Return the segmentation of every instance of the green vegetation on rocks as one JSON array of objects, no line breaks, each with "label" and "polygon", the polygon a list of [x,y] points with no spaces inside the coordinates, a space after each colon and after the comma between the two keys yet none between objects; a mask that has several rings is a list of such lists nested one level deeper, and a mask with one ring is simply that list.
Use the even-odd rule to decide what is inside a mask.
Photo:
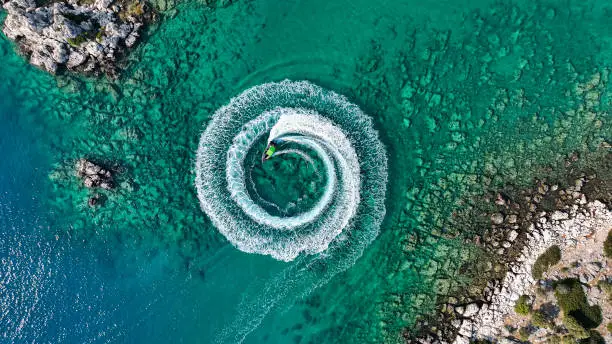
[{"label": "green vegetation on rocks", "polygon": [[532,275],[535,280],[542,278],[543,273],[547,272],[550,267],[556,264],[560,261],[561,257],[561,252],[559,247],[555,245],[549,248],[541,255],[537,259],[532,268]]},{"label": "green vegetation on rocks", "polygon": [[589,337],[578,342],[581,344],[606,344],[605,340],[599,332],[595,330],[590,330],[589,333]]},{"label": "green vegetation on rocks", "polygon": [[546,340],[546,344],[576,344],[576,339],[570,335],[554,335],[550,337]]},{"label": "green vegetation on rocks", "polygon": [[143,1],[135,0],[124,4],[123,10],[119,14],[120,19],[124,21],[131,17],[137,18],[143,16],[145,13],[146,5]]},{"label": "green vegetation on rocks", "polygon": [[[579,281],[575,279],[565,279],[558,282],[555,286],[555,296],[559,306],[564,315],[564,323],[569,330],[578,333],[582,333],[575,324],[574,320],[581,328],[586,329],[595,328],[601,323],[602,319],[601,309],[598,305],[590,306],[581,285]],[[575,335],[576,339],[580,337]]]},{"label": "green vegetation on rocks", "polygon": [[566,328],[568,331],[574,338],[579,339],[584,339],[589,337],[590,335],[586,329],[572,316],[570,315],[565,315],[563,319],[563,323]]},{"label": "green vegetation on rocks", "polygon": [[601,290],[607,294],[609,303],[612,303],[612,283],[606,280],[600,280],[597,285]]},{"label": "green vegetation on rocks", "polygon": [[549,319],[546,316],[542,311],[538,310],[533,312],[531,318],[533,325],[534,325],[541,328],[546,328],[551,329],[554,327],[554,323]]},{"label": "green vegetation on rocks", "polygon": [[87,41],[87,36],[86,34],[82,34],[73,38],[68,38],[67,41],[70,45],[74,47],[78,47],[82,44]]},{"label": "green vegetation on rocks", "polygon": [[529,301],[529,297],[527,295],[523,295],[519,297],[519,298],[516,302],[514,308],[516,313],[522,315],[527,315],[530,313],[531,309],[531,305]]},{"label": "green vegetation on rocks", "polygon": [[98,43],[101,43],[105,33],[105,28],[103,27],[102,26],[96,34],[95,38]]},{"label": "green vegetation on rocks", "polygon": [[529,337],[530,333],[529,329],[526,327],[521,327],[519,330],[519,339],[522,341],[527,341]]},{"label": "green vegetation on rocks", "polygon": [[607,238],[604,243],[604,255],[608,258],[612,258],[612,230],[609,231]]},{"label": "green vegetation on rocks", "polygon": [[546,344],[575,344],[575,340],[573,337],[569,336],[556,335],[552,335],[546,339]]}]

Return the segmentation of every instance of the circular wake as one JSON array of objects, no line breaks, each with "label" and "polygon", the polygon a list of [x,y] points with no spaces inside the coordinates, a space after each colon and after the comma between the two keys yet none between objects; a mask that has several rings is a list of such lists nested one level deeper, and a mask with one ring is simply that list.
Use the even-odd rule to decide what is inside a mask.
[{"label": "circular wake", "polygon": [[[364,239],[366,245],[375,237],[385,212],[384,201],[387,177],[386,152],[368,116],[344,97],[307,82],[284,81],[259,85],[245,91],[216,112],[201,137],[197,154],[196,169],[196,186],[201,206],[218,230],[236,247],[244,252],[264,254],[283,261],[293,261],[300,253],[315,254],[326,250],[348,236]],[[287,207],[277,203],[288,189],[280,179],[298,181],[300,197],[287,201]],[[316,180],[308,180],[296,165],[314,169]],[[260,188],[271,199],[265,199],[256,190],[255,184],[265,185]],[[269,156],[260,160],[253,158],[268,150]],[[271,211],[274,209],[291,208],[291,213]],[[258,169],[258,178],[253,177],[252,169]]]}]

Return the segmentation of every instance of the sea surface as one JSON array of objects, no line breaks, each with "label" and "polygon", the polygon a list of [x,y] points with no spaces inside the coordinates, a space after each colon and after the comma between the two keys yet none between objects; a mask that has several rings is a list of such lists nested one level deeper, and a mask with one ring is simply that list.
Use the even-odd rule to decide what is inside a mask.
[{"label": "sea surface", "polygon": [[[477,209],[485,192],[509,184],[522,186],[562,168],[564,160],[573,153],[586,157],[610,149],[612,134],[610,70],[612,66],[612,4],[603,0],[573,1],[403,0],[370,1],[356,0],[238,0],[213,8],[198,0],[155,3],[162,15],[129,58],[128,68],[118,81],[68,76],[54,77],[28,65],[3,35],[0,41],[0,343],[399,343],[450,298],[469,289],[477,277],[471,268],[482,254],[471,240],[478,231]],[[346,97],[370,116],[386,149],[388,168],[384,219],[376,237],[354,260],[335,261],[332,255],[306,275],[296,264],[238,250],[220,234],[200,207],[195,186],[195,160],[200,136],[216,110],[250,87],[285,80],[305,80]],[[83,156],[115,170],[119,187],[114,191],[90,191],[74,176],[74,162]],[[87,207],[87,198],[97,192],[106,200],[101,207]],[[473,226],[451,220],[458,216],[474,220]],[[298,191],[301,184],[291,180],[287,188]]]}]

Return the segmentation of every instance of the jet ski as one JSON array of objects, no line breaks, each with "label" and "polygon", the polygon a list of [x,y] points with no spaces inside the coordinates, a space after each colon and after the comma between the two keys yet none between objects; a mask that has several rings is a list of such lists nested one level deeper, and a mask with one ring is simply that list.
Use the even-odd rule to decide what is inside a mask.
[{"label": "jet ski", "polygon": [[274,139],[268,144],[262,155],[262,162],[263,162],[269,159],[274,155],[277,150],[278,146],[282,143],[280,140]]}]

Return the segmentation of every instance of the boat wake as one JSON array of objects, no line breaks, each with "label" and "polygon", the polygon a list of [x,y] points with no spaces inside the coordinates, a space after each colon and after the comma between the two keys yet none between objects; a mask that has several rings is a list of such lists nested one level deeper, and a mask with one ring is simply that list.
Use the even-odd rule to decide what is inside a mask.
[{"label": "boat wake", "polygon": [[[324,251],[342,231],[351,229],[349,225],[355,216],[367,216],[379,223],[384,213],[384,198],[386,182],[386,154],[369,117],[343,97],[306,82],[284,82],[264,84],[247,90],[217,111],[202,136],[197,154],[196,173],[196,186],[201,205],[216,227],[234,246],[245,252],[269,255],[278,260],[292,261],[301,253],[314,254]],[[308,210],[293,216],[275,216],[266,211],[249,192],[245,175],[245,158],[256,142],[264,135],[268,135],[267,141],[280,140],[294,144],[291,150],[306,155],[300,147],[315,153],[323,164],[326,181],[321,198]],[[377,231],[377,225],[369,230]]]},{"label": "boat wake", "polygon": [[[235,247],[244,252],[268,255],[278,260],[292,262],[280,273],[259,285],[251,285],[239,309],[240,314],[233,325],[225,329],[218,339],[219,342],[241,342],[262,320],[271,309],[289,305],[298,297],[307,295],[313,289],[327,282],[331,277],[353,265],[376,236],[385,214],[384,203],[387,179],[387,163],[386,152],[369,117],[344,97],[304,81],[298,82],[286,81],[258,85],[243,92],[217,111],[201,136],[196,161],[196,187],[201,206],[216,227]],[[257,192],[253,192],[252,164],[261,164],[259,160],[246,157],[260,156],[262,152],[253,152],[265,142],[281,142],[272,160],[282,160],[291,157],[303,159],[323,181],[319,196],[311,206],[293,214],[273,213]]]}]

